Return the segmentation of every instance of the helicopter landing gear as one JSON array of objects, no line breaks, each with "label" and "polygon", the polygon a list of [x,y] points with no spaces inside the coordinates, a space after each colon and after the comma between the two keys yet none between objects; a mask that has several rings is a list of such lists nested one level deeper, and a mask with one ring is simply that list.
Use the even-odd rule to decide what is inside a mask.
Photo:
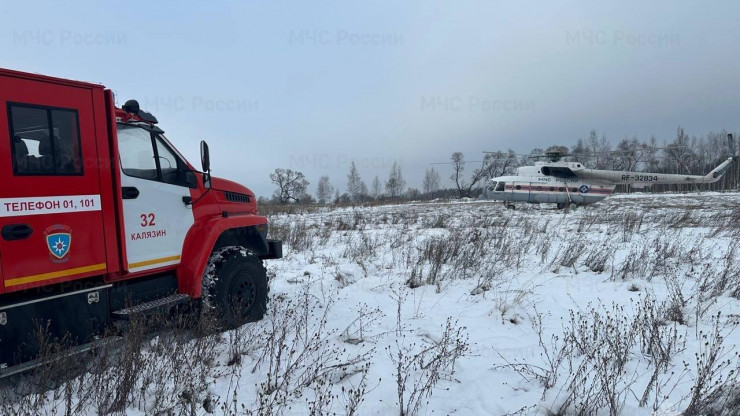
[{"label": "helicopter landing gear", "polygon": [[506,209],[510,209],[511,210],[515,209],[515,205],[512,203],[508,202],[504,202],[504,205]]},{"label": "helicopter landing gear", "polygon": [[576,209],[579,206],[575,203],[570,202],[572,203],[556,203],[557,209],[565,210],[565,212],[568,212]]}]

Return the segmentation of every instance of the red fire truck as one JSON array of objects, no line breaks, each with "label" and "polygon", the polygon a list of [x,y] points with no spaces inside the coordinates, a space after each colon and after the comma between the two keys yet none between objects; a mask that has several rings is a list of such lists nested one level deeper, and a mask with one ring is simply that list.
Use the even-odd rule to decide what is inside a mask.
[{"label": "red fire truck", "polygon": [[166,138],[155,117],[139,108],[134,99],[117,109],[112,91],[100,85],[0,69],[0,336],[0,375],[31,364],[39,355],[38,327],[51,339],[65,337],[83,348],[116,322],[204,298],[239,322],[261,319],[266,309],[268,282],[262,260],[282,257],[282,242],[268,239],[267,218],[258,215],[255,194],[243,185],[211,176],[208,145],[201,142],[201,171],[196,170]]}]

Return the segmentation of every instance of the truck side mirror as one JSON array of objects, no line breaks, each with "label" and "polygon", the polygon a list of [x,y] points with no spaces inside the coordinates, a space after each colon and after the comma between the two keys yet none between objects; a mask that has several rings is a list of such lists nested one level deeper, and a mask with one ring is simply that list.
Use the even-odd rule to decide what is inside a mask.
[{"label": "truck side mirror", "polygon": [[209,172],[210,170],[210,161],[209,148],[207,143],[203,140],[202,140],[200,144],[200,148],[202,168],[203,172]]},{"label": "truck side mirror", "polygon": [[202,166],[204,187],[209,188],[211,187],[210,164],[210,156],[208,144],[204,141],[201,141],[200,145],[201,161]]}]

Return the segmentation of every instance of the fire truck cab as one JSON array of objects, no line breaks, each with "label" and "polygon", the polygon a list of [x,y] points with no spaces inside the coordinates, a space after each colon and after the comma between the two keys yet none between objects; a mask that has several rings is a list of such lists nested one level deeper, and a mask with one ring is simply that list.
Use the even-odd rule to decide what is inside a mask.
[{"label": "fire truck cab", "polygon": [[[267,239],[267,218],[258,215],[255,194],[243,185],[210,176],[209,148],[201,142],[201,171],[193,167],[170,142],[154,116],[142,110],[134,99],[117,109],[112,91],[100,85],[0,69],[0,306],[0,374],[37,358],[40,332],[51,340],[64,338],[77,345],[86,346],[114,322],[209,296],[217,307],[241,313],[230,322],[234,324],[262,318],[266,307],[268,282],[262,260],[282,257],[282,242]],[[204,285],[206,271],[217,275]]]}]

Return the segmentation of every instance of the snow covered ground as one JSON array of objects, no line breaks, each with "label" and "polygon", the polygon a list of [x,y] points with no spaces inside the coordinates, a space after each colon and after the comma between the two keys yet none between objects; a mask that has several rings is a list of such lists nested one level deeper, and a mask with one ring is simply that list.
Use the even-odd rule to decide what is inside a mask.
[{"label": "snow covered ground", "polygon": [[[289,243],[286,258],[269,266],[276,276],[272,290],[289,297],[307,285],[318,299],[335,299],[326,326],[343,332],[364,309],[381,311],[366,329],[369,341],[350,347],[359,351],[373,350],[367,383],[371,386],[359,414],[398,414],[397,366],[388,353],[399,349],[397,325],[399,297],[402,345],[416,344],[412,352],[438,342],[447,319],[464,328],[469,348],[457,361],[453,373],[444,374],[421,406],[421,413],[460,414],[534,414],[599,410],[608,415],[610,402],[622,414],[652,414],[656,408],[666,414],[687,409],[696,377],[696,353],[706,352],[701,333],[713,333],[715,320],[724,339],[721,356],[733,362],[721,372],[738,367],[733,351],[740,338],[733,330],[740,317],[740,272],[737,249],[739,195],[721,194],[651,196],[638,194],[614,197],[600,204],[567,213],[544,206],[521,206],[513,211],[491,202],[418,204],[349,209],[272,218],[273,227],[281,229]],[[658,355],[647,347],[655,335],[668,355],[648,389]],[[565,344],[574,343],[577,336],[601,344],[588,346],[602,351],[571,351]],[[625,360],[616,367],[591,361],[614,358],[622,352]],[[650,332],[648,314],[656,315],[656,335]],[[597,391],[603,388],[614,393],[609,399]],[[560,363],[549,362],[557,359],[558,348],[564,348]],[[584,387],[574,377],[587,377]],[[585,364],[582,355],[593,355]],[[648,388],[647,400],[639,404]],[[294,234],[308,235],[305,241]]]},{"label": "snow covered ground", "polygon": [[[612,197],[596,205],[565,212],[546,206],[519,205],[514,211],[492,202],[425,203],[336,209],[321,208],[295,214],[278,214],[270,216],[272,237],[285,239],[284,259],[267,262],[271,283],[270,311],[264,320],[218,336],[178,341],[164,335],[151,340],[141,354],[152,359],[152,370],[143,365],[131,378],[132,392],[114,409],[123,414],[344,414],[367,415],[408,414],[510,415],[583,414],[624,415],[734,413],[740,405],[737,381],[740,310],[740,194],[707,193],[699,195],[625,195]],[[75,408],[79,414],[97,414],[106,399],[84,392],[63,394],[64,385],[36,400],[48,414],[65,414],[61,409]],[[79,375],[78,384],[121,383],[120,374],[105,376]],[[168,358],[170,350],[184,351],[203,364],[186,370],[185,359]],[[31,403],[5,404],[4,411]]]}]

